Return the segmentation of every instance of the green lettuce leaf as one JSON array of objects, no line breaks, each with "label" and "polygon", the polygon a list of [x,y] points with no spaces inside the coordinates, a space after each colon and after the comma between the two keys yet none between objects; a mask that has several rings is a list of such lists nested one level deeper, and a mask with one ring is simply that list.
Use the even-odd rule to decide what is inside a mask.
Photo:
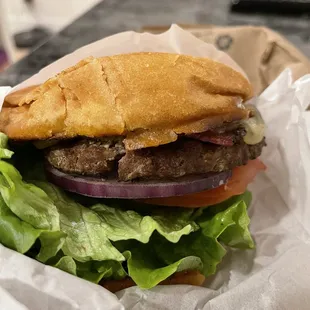
[{"label": "green lettuce leaf", "polygon": [[222,245],[218,242],[216,238],[207,236],[202,233],[202,231],[199,231],[191,235],[185,237],[180,240],[180,242],[172,246],[164,240],[157,240],[154,243],[154,247],[156,251],[158,257],[168,265],[180,260],[181,259],[190,256],[195,256],[201,259],[202,265],[201,272],[206,276],[208,276],[215,273],[217,265],[218,265],[226,253],[226,251]]},{"label": "green lettuce leaf", "polygon": [[[248,220],[246,204],[243,200],[243,196],[234,197],[235,203],[218,213],[212,208],[204,210],[203,214],[196,220],[201,229],[189,235],[182,237],[178,243],[172,244],[165,239],[158,235],[154,237],[148,245],[136,244],[128,244],[124,246],[120,244],[123,251],[125,247],[130,248],[130,256],[128,260],[128,268],[129,274],[138,285],[143,288],[150,288],[154,286],[177,271],[180,271],[179,264],[183,261],[192,260],[194,256],[197,265],[187,266],[187,269],[191,269],[200,270],[206,277],[215,273],[217,265],[219,264],[226,253],[225,248],[221,245],[220,241],[226,244],[246,248],[253,248],[254,244],[248,229]],[[217,206],[222,210],[224,206]],[[247,193],[245,197],[249,197]]]},{"label": "green lettuce leaf", "polygon": [[26,253],[34,244],[36,240],[40,235],[42,231],[34,227],[18,218],[6,205],[2,197],[0,195],[0,243],[8,247],[21,253]]},{"label": "green lettuce leaf", "polygon": [[[106,280],[111,278],[116,279],[116,280],[121,279],[127,276],[127,273],[123,267],[121,262],[113,261],[109,260],[111,261],[94,262],[93,267],[97,272],[102,273],[104,273],[103,276]],[[123,254],[126,259],[128,259],[128,255],[125,251]]]},{"label": "green lettuce leaf", "polygon": [[45,262],[52,258],[56,256],[57,254],[62,248],[64,244],[66,239],[66,235],[64,232],[60,231],[55,231],[57,232],[51,231],[53,232],[43,232],[40,236],[40,242],[41,246],[40,251],[36,257],[36,259],[42,262]]},{"label": "green lettuce leaf", "polygon": [[45,192],[32,184],[27,183],[23,181],[21,176],[17,170],[10,164],[4,161],[0,161],[0,192],[3,199],[10,210],[22,220],[30,224],[37,229],[56,231],[60,229],[59,222],[59,214],[55,205]]},{"label": "green lettuce leaf", "polygon": [[101,204],[97,204],[90,208],[86,208],[71,199],[56,187],[45,182],[36,182],[36,184],[46,192],[56,206],[60,215],[60,223],[61,229],[66,235],[66,239],[62,248],[65,255],[70,256],[81,262],[85,262],[91,260],[96,260],[100,261],[109,260],[121,261],[125,259],[122,254],[109,242],[122,240],[135,239],[146,244],[155,230],[171,242],[178,242],[182,236],[190,233],[200,228],[197,224],[189,219],[189,212],[183,212],[150,216],[142,216],[135,211],[125,211],[117,207],[111,207]]},{"label": "green lettuce leaf", "polygon": [[76,275],[77,277],[77,270],[76,263],[72,257],[68,256],[64,256],[59,259],[59,261],[53,266],[55,267],[73,275]]},{"label": "green lettuce leaf", "polygon": [[95,283],[99,283],[103,279],[110,279],[119,280],[125,278],[127,274],[123,267],[121,263],[116,261],[109,260],[107,261],[100,261],[102,262],[97,261],[88,263],[77,263],[77,272],[79,276],[87,280]]},{"label": "green lettuce leaf", "polygon": [[224,202],[205,211],[197,220],[197,221],[203,232],[207,236],[217,238],[227,246],[242,248],[254,248],[254,243],[248,228],[250,221],[247,212],[247,207],[250,203],[252,198],[250,192],[246,191],[244,194],[232,197],[231,199]]},{"label": "green lettuce leaf", "polygon": [[72,257],[78,261],[83,262],[94,260],[110,260],[123,261],[124,259],[123,255],[112,245],[106,234],[105,228],[102,224],[102,221],[98,215],[93,211],[75,202],[71,199],[55,186],[45,182],[36,182],[37,185],[47,193],[50,198],[57,207],[59,213],[61,230],[66,234],[66,239],[63,245],[62,250],[65,255]]},{"label": "green lettuce leaf", "polygon": [[118,280],[123,278],[127,276],[127,274],[120,262],[112,261],[103,261],[101,262],[97,261],[91,262],[93,261],[83,263],[75,261],[72,257],[68,256],[64,256],[59,259],[57,263],[53,265],[53,266],[73,275],[79,276],[84,279],[97,284],[103,279],[108,279],[112,278]]},{"label": "green lettuce leaf", "polygon": [[[202,270],[202,262],[199,257],[191,256],[184,257],[173,263],[168,265],[164,265],[157,255],[155,251],[152,251],[152,247],[145,245],[140,245],[142,246],[133,247],[130,251],[126,251],[127,260],[128,268],[128,272],[130,276],[138,286],[145,289],[149,289],[155,286],[175,273],[186,270]],[[169,251],[171,249],[165,249]]]},{"label": "green lettuce leaf", "polygon": [[248,249],[249,248],[254,248],[254,242],[248,229],[249,224],[250,220],[246,211],[247,209],[245,202],[240,202],[239,205],[234,205],[231,209],[226,216],[231,218],[230,220],[234,222],[234,225],[228,226],[226,230],[221,234],[219,240],[226,245],[232,247]]},{"label": "green lettuce leaf", "polygon": [[129,210],[125,210],[115,207],[107,206],[102,204],[98,204],[90,208],[97,213],[102,220],[102,224],[104,227],[107,235],[110,240],[114,241],[134,239],[144,243],[148,243],[154,231],[156,231],[169,241],[175,243],[179,241],[182,236],[187,235],[200,228],[195,222],[189,220],[189,212],[178,210],[178,213],[165,211],[165,213],[151,216],[143,216],[135,211]]},{"label": "green lettuce leaf", "polygon": [[4,134],[0,132],[0,159],[4,158],[8,159],[11,158],[14,153],[8,149],[8,137]]}]

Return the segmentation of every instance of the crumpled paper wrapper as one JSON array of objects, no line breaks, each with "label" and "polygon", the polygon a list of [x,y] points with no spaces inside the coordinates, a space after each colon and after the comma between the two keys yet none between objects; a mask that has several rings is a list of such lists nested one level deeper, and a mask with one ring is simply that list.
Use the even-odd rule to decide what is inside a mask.
[{"label": "crumpled paper wrapper", "polygon": [[[99,286],[72,276],[55,268],[44,265],[0,245],[0,309],[34,310],[109,309],[170,309],[175,310],[208,309],[310,309],[310,207],[310,199],[308,191],[310,187],[310,148],[307,130],[310,126],[309,112],[305,112],[310,96],[310,74],[293,83],[292,71],[286,70],[257,98],[252,101],[258,106],[268,126],[266,135],[268,146],[263,152],[262,159],[268,167],[267,171],[259,175],[250,187],[254,198],[249,212],[252,219],[251,228],[256,244],[256,250],[230,250],[220,265],[217,274],[207,279],[204,287],[181,286],[160,286],[150,290],[141,290],[135,287],[124,290],[114,295]],[[227,55],[218,52],[214,47],[202,42],[175,25],[168,32],[158,36],[128,32],[119,34],[102,40],[80,49],[47,67],[30,79],[15,88],[16,89],[41,83],[52,75],[90,55],[99,56],[136,51],[164,51],[210,57],[223,62],[241,71]],[[0,104],[11,89],[6,87],[0,87]]]},{"label": "crumpled paper wrapper", "polygon": [[[310,72],[310,60],[304,55],[293,45],[288,40],[278,33],[266,27],[250,26],[245,26],[223,27],[211,25],[181,25],[182,28],[190,32],[198,38],[208,43],[213,44],[219,49],[225,52],[235,60],[247,74],[254,88],[255,93],[259,94],[275,80],[284,69],[288,68],[292,69],[293,81]],[[166,26],[144,26],[143,31],[155,33],[160,33],[170,28]]]}]

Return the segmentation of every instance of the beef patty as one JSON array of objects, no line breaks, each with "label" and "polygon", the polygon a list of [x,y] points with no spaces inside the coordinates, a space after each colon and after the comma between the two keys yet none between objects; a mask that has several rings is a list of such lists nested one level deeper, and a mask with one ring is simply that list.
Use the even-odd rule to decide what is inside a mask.
[{"label": "beef patty", "polygon": [[234,167],[246,164],[248,160],[257,158],[261,153],[262,149],[265,144],[265,140],[255,145],[247,145],[242,140],[232,146],[221,146],[184,137],[172,143],[166,145],[126,152],[122,143],[122,138],[89,139],[85,139],[69,143],[62,143],[50,148],[46,152],[46,157],[49,163],[56,168],[65,172],[69,173],[86,175],[103,176],[107,175],[113,171],[118,171],[118,178],[123,181],[127,181],[137,179],[162,179],[177,178],[185,175],[194,174],[201,174],[209,172],[219,172],[232,169]]},{"label": "beef patty", "polygon": [[265,144],[264,139],[261,143],[254,145],[248,145],[244,143],[236,144],[232,146],[219,146],[188,139],[183,139],[171,145],[167,145],[154,148],[150,148],[129,152],[119,161],[118,169],[119,179],[127,181],[138,178],[144,179],[157,178],[161,179],[170,178],[175,178],[190,174],[197,174],[211,172],[219,172],[229,170],[235,167],[246,164],[249,160],[257,158],[261,153],[262,149]]},{"label": "beef patty", "polygon": [[115,164],[126,152],[121,137],[111,137],[113,138],[90,139],[84,139],[80,140],[60,143],[46,150],[46,157],[49,163],[56,168],[65,172],[86,175],[104,175],[115,168]]}]

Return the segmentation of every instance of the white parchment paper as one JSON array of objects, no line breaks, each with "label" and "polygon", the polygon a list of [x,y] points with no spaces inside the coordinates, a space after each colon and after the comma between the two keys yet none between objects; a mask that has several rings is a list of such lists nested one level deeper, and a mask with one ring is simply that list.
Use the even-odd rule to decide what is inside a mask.
[{"label": "white parchment paper", "polygon": [[[252,100],[259,108],[268,126],[267,135],[268,147],[263,151],[262,159],[268,167],[267,171],[259,175],[250,187],[254,198],[250,209],[251,229],[256,242],[256,249],[247,251],[239,250],[231,250],[220,265],[218,273],[206,280],[205,287],[177,286],[162,286],[149,290],[141,290],[135,287],[119,292],[117,297],[98,286],[37,262],[0,245],[0,310],[29,309],[33,310],[56,309],[171,309],[175,310],[210,309],[310,309],[310,149],[307,127],[310,131],[310,118],[306,108],[310,102],[310,75],[304,77],[292,84],[291,72],[287,70],[258,98]],[[139,51],[152,51],[171,52],[209,57],[227,64],[242,72],[240,68],[226,55],[218,51],[214,47],[199,40],[175,25],[169,31],[161,35],[141,34],[126,32],[107,38],[84,47],[45,68],[32,78],[19,85],[15,89],[41,83],[53,75],[82,59],[89,56],[100,56]],[[11,88],[0,87],[0,105]]]}]

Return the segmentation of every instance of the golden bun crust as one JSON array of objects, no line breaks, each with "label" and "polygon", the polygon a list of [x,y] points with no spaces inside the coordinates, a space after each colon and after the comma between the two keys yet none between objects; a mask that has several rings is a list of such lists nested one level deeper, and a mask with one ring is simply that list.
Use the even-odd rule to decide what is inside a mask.
[{"label": "golden bun crust", "polygon": [[176,140],[178,133],[186,133],[204,131],[209,127],[214,127],[223,123],[248,117],[248,111],[240,106],[241,99],[246,100],[252,96],[252,88],[244,76],[227,66],[209,59],[182,55],[162,53],[134,53],[98,58],[89,58],[62,72],[39,86],[17,92],[7,96],[0,117],[0,129],[12,139],[29,140],[55,138],[69,138],[77,136],[96,137],[114,135],[128,136],[125,142],[126,149],[132,149],[163,144]]},{"label": "golden bun crust", "polygon": [[[185,285],[202,286],[205,280],[205,278],[202,274],[197,271],[190,270],[190,271],[179,272],[174,274],[166,280],[162,281],[159,285],[178,285],[182,284]],[[101,285],[111,292],[114,293],[119,291],[136,285],[134,281],[130,278],[124,278],[126,279],[118,280],[110,280],[102,281]]]}]

